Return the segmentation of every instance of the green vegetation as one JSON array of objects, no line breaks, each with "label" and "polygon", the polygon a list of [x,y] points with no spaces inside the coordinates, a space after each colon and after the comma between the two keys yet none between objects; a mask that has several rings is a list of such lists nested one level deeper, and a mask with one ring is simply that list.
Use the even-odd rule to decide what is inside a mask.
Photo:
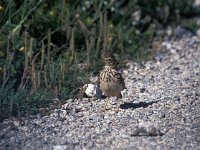
[{"label": "green vegetation", "polygon": [[[164,29],[171,25],[181,24],[183,20],[190,18],[199,13],[199,9],[193,7],[193,0],[123,0],[119,1],[115,0],[103,0],[99,1],[95,0],[62,0],[56,1],[40,0],[36,1],[26,0],[2,0],[0,3],[0,120],[6,117],[16,115],[32,114],[38,112],[39,108],[54,106],[58,103],[77,96],[77,92],[79,87],[88,81],[89,74],[97,74],[102,65],[100,59],[103,52],[110,49],[119,55],[119,59],[127,58],[137,60],[152,58],[155,53],[154,49],[151,48],[154,37],[158,36],[157,30]],[[192,30],[196,28],[196,24],[192,23],[184,24],[184,26]],[[159,43],[161,41],[164,35],[159,35]]]}]

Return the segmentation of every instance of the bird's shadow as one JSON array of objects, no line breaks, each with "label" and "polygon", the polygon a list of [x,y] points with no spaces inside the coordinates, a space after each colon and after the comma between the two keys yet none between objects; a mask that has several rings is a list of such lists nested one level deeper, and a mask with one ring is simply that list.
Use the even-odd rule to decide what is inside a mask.
[{"label": "bird's shadow", "polygon": [[120,105],[120,108],[123,109],[129,109],[132,108],[130,109],[142,108],[140,107],[145,108],[153,104],[159,102],[157,101],[151,101],[149,102],[137,102],[139,103],[126,102]]}]

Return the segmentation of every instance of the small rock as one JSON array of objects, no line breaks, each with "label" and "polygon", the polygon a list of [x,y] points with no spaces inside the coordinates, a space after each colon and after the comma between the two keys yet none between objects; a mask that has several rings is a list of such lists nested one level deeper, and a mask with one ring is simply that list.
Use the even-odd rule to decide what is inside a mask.
[{"label": "small rock", "polygon": [[144,88],[140,88],[140,93],[144,93],[146,89]]},{"label": "small rock", "polygon": [[93,84],[85,84],[84,87],[86,89],[85,92],[88,97],[95,97],[99,99],[102,97],[102,91],[101,90],[97,85]]}]

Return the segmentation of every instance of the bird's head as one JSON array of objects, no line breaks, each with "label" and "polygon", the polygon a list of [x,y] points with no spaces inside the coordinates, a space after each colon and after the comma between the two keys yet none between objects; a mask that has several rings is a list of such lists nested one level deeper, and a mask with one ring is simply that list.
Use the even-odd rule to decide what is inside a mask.
[{"label": "bird's head", "polygon": [[111,67],[111,68],[115,68],[117,65],[118,64],[114,56],[111,52],[107,52],[102,56],[104,61],[105,65]]}]

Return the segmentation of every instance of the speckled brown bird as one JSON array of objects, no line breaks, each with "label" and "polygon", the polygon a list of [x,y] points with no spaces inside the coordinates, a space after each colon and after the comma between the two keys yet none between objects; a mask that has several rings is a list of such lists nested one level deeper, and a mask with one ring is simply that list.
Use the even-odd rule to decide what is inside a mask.
[{"label": "speckled brown bird", "polygon": [[[104,69],[100,72],[99,78],[99,82],[100,88],[107,97],[112,97],[116,96],[118,98],[116,99],[122,98],[121,92],[124,88],[125,90],[125,85],[124,80],[117,66],[118,63],[117,62],[114,56],[111,52],[108,52],[104,54],[102,58],[104,61],[105,65]],[[119,109],[119,103],[116,110],[117,112]],[[107,101],[105,107],[105,111],[107,106]]]}]

